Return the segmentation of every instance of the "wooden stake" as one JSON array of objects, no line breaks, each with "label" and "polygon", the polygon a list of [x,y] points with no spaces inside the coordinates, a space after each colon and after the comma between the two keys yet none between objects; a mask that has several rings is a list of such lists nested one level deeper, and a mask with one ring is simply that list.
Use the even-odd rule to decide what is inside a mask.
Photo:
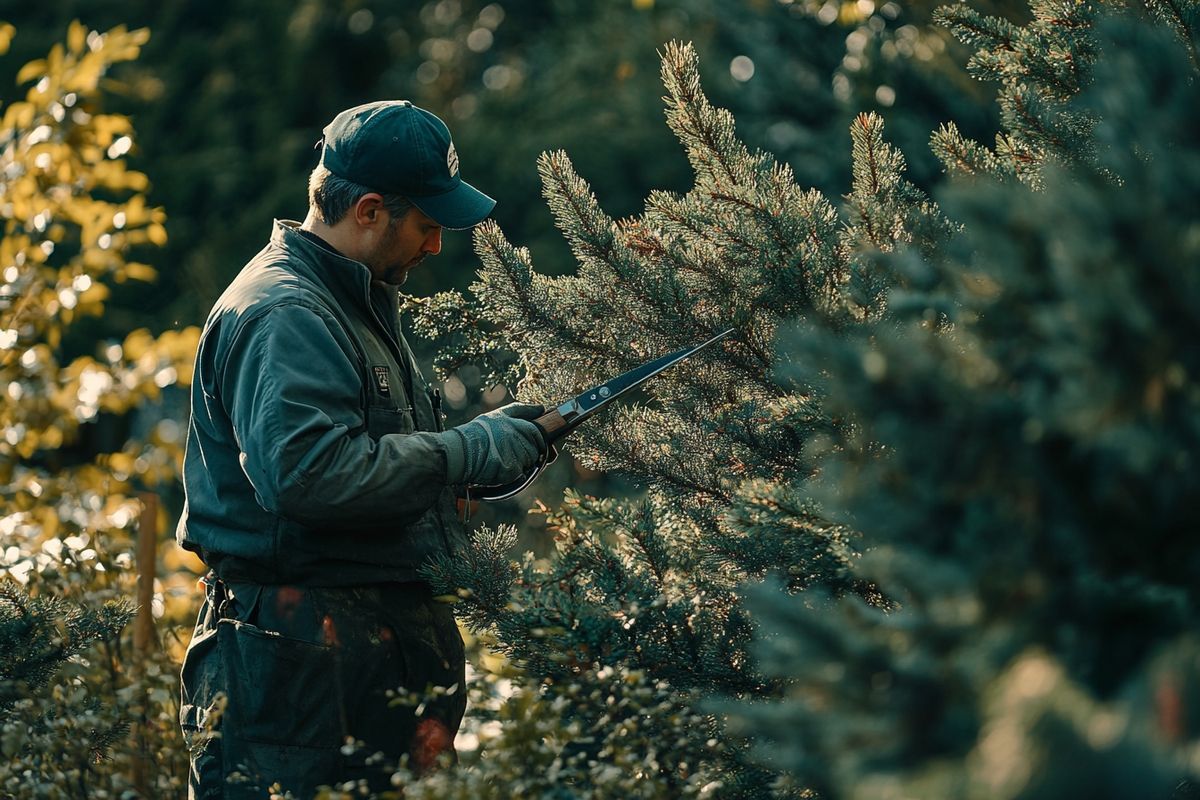
[{"label": "wooden stake", "polygon": [[137,598],[138,608],[134,631],[134,650],[140,662],[157,643],[153,613],[154,584],[156,579],[158,534],[157,529],[158,499],[156,494],[142,491],[139,495],[142,506],[138,530],[137,563],[138,585]]},{"label": "wooden stake", "polygon": [[[158,644],[153,614],[154,585],[156,580],[158,533],[157,526],[158,496],[150,492],[140,492],[139,497],[142,507],[138,528],[136,564],[138,578],[137,593],[138,610],[134,622],[134,662],[132,672],[135,679],[140,679],[153,650]],[[145,696],[140,699],[144,709],[141,719],[134,724],[133,731],[136,756],[133,762],[133,787],[140,798],[149,798],[150,775],[153,771],[148,740],[150,698]]]}]

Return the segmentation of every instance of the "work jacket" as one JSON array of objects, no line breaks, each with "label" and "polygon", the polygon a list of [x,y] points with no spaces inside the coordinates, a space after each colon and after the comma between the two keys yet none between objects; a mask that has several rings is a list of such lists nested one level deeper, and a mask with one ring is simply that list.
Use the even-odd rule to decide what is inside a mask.
[{"label": "work jacket", "polygon": [[466,537],[455,513],[455,492],[447,483],[447,454],[438,394],[427,386],[400,329],[397,290],[374,281],[365,265],[342,256],[288,221],[276,221],[270,243],[245,266],[210,312],[200,340],[191,389],[192,406],[184,464],[185,508],[176,533],[181,546],[198,554],[225,580],[334,586],[418,580],[417,568],[435,556],[454,553]]}]

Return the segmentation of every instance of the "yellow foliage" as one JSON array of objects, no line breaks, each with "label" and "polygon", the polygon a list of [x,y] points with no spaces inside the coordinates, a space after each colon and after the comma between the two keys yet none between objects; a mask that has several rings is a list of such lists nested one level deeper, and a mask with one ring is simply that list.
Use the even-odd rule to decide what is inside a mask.
[{"label": "yellow foliage", "polygon": [[189,572],[197,575],[202,574],[208,569],[196,554],[179,547],[167,548],[162,557],[163,566],[170,572]]},{"label": "yellow foliage", "polygon": [[79,20],[73,20],[69,27],[68,34],[68,48],[75,55],[81,54],[86,43],[87,29]]},{"label": "yellow foliage", "polygon": [[[144,281],[152,281],[157,275],[156,270],[149,265],[135,262],[128,262],[124,268],[124,273],[126,277]],[[154,243],[159,244],[159,242]]]},{"label": "yellow foliage", "polygon": [[42,449],[58,449],[63,445],[64,439],[62,427],[58,426],[52,426],[42,431],[41,444]]},{"label": "yellow foliage", "polygon": [[59,530],[59,518],[57,512],[52,507],[42,506],[34,510],[33,515],[38,521],[41,527],[39,538],[42,542],[56,537]]},{"label": "yellow foliage", "polygon": [[193,357],[199,344],[200,330],[197,326],[189,326],[180,330],[167,330],[159,338],[158,342],[160,347],[164,349],[170,360],[176,361]]},{"label": "yellow foliage", "polygon": [[158,223],[153,223],[147,227],[147,234],[151,242],[159,246],[165,245],[167,241],[167,236],[165,227]]},{"label": "yellow foliage", "polygon": [[132,133],[132,124],[127,117],[120,115],[98,114],[92,116],[91,125],[91,132],[97,144],[107,149],[118,137]]},{"label": "yellow foliage", "polygon": [[39,59],[28,62],[20,69],[16,77],[16,83],[21,84],[45,75],[47,68],[47,61],[43,59]]},{"label": "yellow foliage", "polygon": [[119,479],[123,480],[134,472],[134,463],[135,459],[129,454],[121,452],[110,454],[107,458],[107,464],[114,474]]},{"label": "yellow foliage", "polygon": [[91,53],[81,58],[75,68],[69,75],[64,75],[61,84],[61,90],[69,92],[86,92],[94,90],[98,84],[106,66],[99,54]]},{"label": "yellow foliage", "polygon": [[[125,414],[160,395],[164,385],[188,382],[200,332],[194,327],[157,336],[145,328],[131,332],[120,341],[97,341],[95,353],[66,362],[60,344],[71,324],[84,315],[101,315],[117,279],[153,280],[156,274],[152,254],[145,263],[128,260],[130,246],[141,243],[160,245],[166,241],[165,211],[147,203],[148,176],[128,168],[125,158],[134,146],[135,130],[127,116],[103,112],[103,93],[111,65],[136,57],[149,33],[120,27],[101,34],[76,21],[66,31],[65,43],[19,69],[18,84],[29,84],[23,100],[0,107],[0,285],[4,290],[0,313],[0,515],[0,580],[7,576],[91,600],[131,596],[135,580],[133,531],[138,521],[137,490],[178,481],[184,437],[170,431],[120,443],[117,452],[95,455],[89,464],[51,453],[77,443],[82,427],[104,413]],[[157,577],[171,622],[194,613],[195,577],[205,568],[194,556],[172,547]],[[165,728],[166,751],[186,753],[174,723]],[[0,22],[0,54],[8,49],[14,27]],[[169,539],[166,505],[160,506],[159,536]],[[181,642],[164,643],[178,659]],[[58,556],[69,549],[78,561],[62,561]],[[127,640],[113,652],[129,652]]]},{"label": "yellow foliage", "polygon": [[150,351],[153,346],[154,342],[153,338],[148,329],[140,328],[128,334],[122,346],[125,357],[133,360],[137,360]]},{"label": "yellow foliage", "polygon": [[102,309],[103,302],[111,295],[111,291],[105,284],[95,283],[79,295],[77,303],[77,307],[81,307],[87,305],[96,307],[96,314]]},{"label": "yellow foliage", "polygon": [[[148,485],[176,480],[183,441],[129,442],[120,452],[99,457],[96,463],[43,474],[27,460],[39,453],[71,445],[81,425],[104,411],[122,414],[162,393],[161,385],[189,375],[199,330],[169,331],[158,339],[146,328],[131,332],[114,351],[111,341],[98,343],[98,359],[85,356],[60,367],[58,354],[63,333],[80,315],[100,315],[117,278],[153,280],[157,272],[151,264],[127,261],[127,248],[142,241],[160,245],[166,241],[165,212],[146,202],[147,176],[125,165],[135,132],[129,117],[101,112],[101,85],[111,65],[136,57],[149,32],[118,27],[101,34],[76,21],[67,30],[65,45],[56,45],[45,58],[29,62],[18,71],[18,84],[32,82],[24,100],[10,104],[0,112],[0,140],[9,143],[0,153],[0,208],[5,209],[0,230],[0,276],[15,301],[0,307],[0,335],[17,338],[0,352],[0,382],[7,394],[0,416],[8,434],[0,439],[0,464],[17,463],[43,487],[31,495],[7,480],[0,491],[0,530],[15,530],[12,514],[26,506],[33,513],[22,521],[19,549],[41,537],[69,536],[85,528],[120,551],[123,540],[114,533],[127,523],[126,481],[136,478]],[[14,28],[0,23],[0,53],[8,47]],[[62,108],[87,106],[89,114],[62,114]],[[15,542],[9,535],[0,533],[0,552]]]},{"label": "yellow foliage", "polygon": [[11,105],[6,109],[3,121],[0,125],[4,131],[30,127],[36,113],[36,108],[32,103],[24,102],[18,102]]}]

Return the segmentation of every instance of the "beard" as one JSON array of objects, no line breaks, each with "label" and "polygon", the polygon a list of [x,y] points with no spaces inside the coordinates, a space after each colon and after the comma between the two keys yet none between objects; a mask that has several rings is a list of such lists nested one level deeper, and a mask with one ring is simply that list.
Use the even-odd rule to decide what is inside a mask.
[{"label": "beard", "polygon": [[389,223],[386,234],[380,242],[367,265],[375,279],[392,286],[400,286],[406,281],[409,271],[421,263],[424,259],[426,254],[422,253],[407,261],[398,263],[389,261],[396,248],[396,241],[399,237],[397,220]]},{"label": "beard", "polygon": [[402,264],[390,266],[384,269],[379,280],[386,284],[397,287],[402,285],[406,282],[409,269],[416,264],[407,265]]},{"label": "beard", "polygon": [[422,254],[405,263],[393,265],[384,269],[384,276],[382,280],[386,283],[395,286],[400,286],[406,281],[410,271],[418,266],[422,263],[426,256]]}]

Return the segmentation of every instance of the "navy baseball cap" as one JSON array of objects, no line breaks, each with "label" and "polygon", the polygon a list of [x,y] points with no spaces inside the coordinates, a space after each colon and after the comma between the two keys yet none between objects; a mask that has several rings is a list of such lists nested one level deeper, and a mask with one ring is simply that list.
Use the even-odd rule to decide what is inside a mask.
[{"label": "navy baseball cap", "polygon": [[402,195],[433,220],[449,230],[470,228],[485,219],[495,206],[495,200],[463,181],[459,171],[459,160],[448,128],[437,116],[404,100],[367,103],[341,112],[324,129],[321,164],[337,176],[380,192]]}]

